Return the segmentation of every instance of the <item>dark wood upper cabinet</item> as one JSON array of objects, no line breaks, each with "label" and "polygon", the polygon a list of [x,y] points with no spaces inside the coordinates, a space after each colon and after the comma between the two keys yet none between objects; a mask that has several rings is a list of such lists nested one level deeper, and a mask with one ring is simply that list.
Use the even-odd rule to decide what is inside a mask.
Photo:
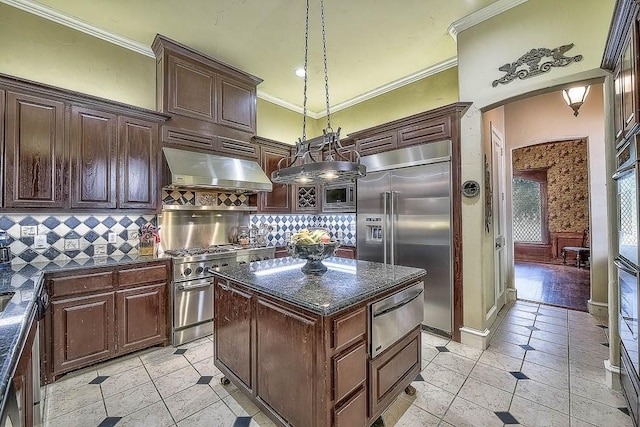
[{"label": "dark wood upper cabinet", "polygon": [[[276,213],[284,213],[291,212],[291,197],[289,185],[273,183],[273,188],[271,192],[263,192],[258,195],[258,211],[265,213],[271,212]],[[254,139],[260,146],[261,157],[260,162],[262,168],[266,175],[271,179],[271,173],[278,169],[278,164],[283,157],[289,156],[290,148],[282,144],[256,136]]]},{"label": "dark wood upper cabinet", "polygon": [[64,160],[65,152],[65,108],[63,102],[7,91],[7,100],[5,158],[5,206],[12,208],[44,207],[55,208],[65,208],[65,200],[63,180],[65,168]]},{"label": "dark wood upper cabinet", "polygon": [[224,76],[218,76],[217,89],[217,123],[255,133],[256,127],[256,87],[251,85],[238,82]]},{"label": "dark wood upper cabinet", "polygon": [[169,82],[168,103],[168,111],[173,113],[208,121],[214,121],[216,118],[215,109],[216,105],[215,101],[216,79],[215,74],[203,67],[200,67],[192,61],[188,61],[171,55],[168,59],[168,78]]},{"label": "dark wood upper cabinet", "polygon": [[123,208],[132,208],[155,209],[157,205],[159,196],[157,187],[158,177],[158,158],[159,154],[158,143],[158,123],[124,117],[120,117],[118,125],[119,131],[118,149],[119,153],[120,187],[118,207]]},{"label": "dark wood upper cabinet", "polygon": [[116,178],[117,154],[117,115],[91,109],[74,106],[71,112],[71,134],[70,138],[71,154],[71,208],[115,208],[117,191]]}]

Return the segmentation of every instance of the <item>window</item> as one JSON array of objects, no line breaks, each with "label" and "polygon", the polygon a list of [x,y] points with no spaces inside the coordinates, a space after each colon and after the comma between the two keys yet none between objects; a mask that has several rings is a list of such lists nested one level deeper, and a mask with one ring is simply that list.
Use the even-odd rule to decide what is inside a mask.
[{"label": "window", "polygon": [[513,207],[513,232],[514,242],[519,243],[546,243],[548,239],[547,210],[546,171],[534,171],[529,170],[525,171],[516,171],[512,183]]}]

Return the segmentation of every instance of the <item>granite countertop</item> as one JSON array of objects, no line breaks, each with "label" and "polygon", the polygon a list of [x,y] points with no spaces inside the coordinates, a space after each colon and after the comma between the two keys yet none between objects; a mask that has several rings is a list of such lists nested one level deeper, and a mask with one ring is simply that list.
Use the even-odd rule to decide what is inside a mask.
[{"label": "granite countertop", "polygon": [[126,255],[119,257],[109,257],[41,263],[20,264],[14,263],[0,266],[0,295],[14,293],[4,311],[0,313],[0,395],[2,399],[0,403],[0,414],[3,412],[7,395],[9,382],[13,377],[18,359],[30,326],[30,322],[36,308],[36,300],[42,294],[44,273],[75,270],[107,266],[119,266],[153,261],[171,259],[167,257],[133,256]]},{"label": "granite countertop", "polygon": [[333,257],[324,260],[323,264],[328,267],[328,271],[319,276],[302,274],[301,268],[306,261],[287,257],[230,267],[216,273],[217,275],[243,284],[251,288],[321,315],[330,315],[409,280],[418,279],[427,274],[424,269],[390,265],[372,262]]}]

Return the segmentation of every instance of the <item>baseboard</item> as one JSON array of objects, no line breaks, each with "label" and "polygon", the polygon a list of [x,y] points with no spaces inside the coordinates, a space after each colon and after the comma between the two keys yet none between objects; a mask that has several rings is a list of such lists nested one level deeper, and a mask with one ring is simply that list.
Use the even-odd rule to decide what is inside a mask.
[{"label": "baseboard", "polygon": [[608,304],[606,303],[596,302],[589,299],[588,302],[588,310],[590,314],[595,316],[602,317],[607,317],[608,315]]},{"label": "baseboard", "polygon": [[606,383],[609,388],[616,391],[621,391],[622,387],[621,388],[620,375],[620,367],[616,366],[610,364],[610,360],[604,360],[605,373],[606,379]]},{"label": "baseboard", "polygon": [[491,332],[487,329],[483,330],[483,331],[471,328],[465,327],[460,327],[460,340],[462,344],[468,345],[472,347],[481,349],[486,350],[488,346],[488,337]]},{"label": "baseboard", "polygon": [[506,295],[507,301],[516,301],[517,299],[517,289],[513,288],[507,288],[506,291]]}]

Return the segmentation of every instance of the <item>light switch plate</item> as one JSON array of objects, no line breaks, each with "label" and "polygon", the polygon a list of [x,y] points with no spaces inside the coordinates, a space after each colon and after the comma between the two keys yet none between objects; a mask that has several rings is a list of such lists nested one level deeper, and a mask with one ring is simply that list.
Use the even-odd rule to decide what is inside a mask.
[{"label": "light switch plate", "polygon": [[117,241],[117,234],[114,232],[109,232],[108,235],[108,243],[115,244]]},{"label": "light switch plate", "polygon": [[94,256],[106,256],[107,254],[107,245],[105,244],[97,244],[95,245],[94,246]]},{"label": "light switch plate", "polygon": [[20,227],[21,233],[21,237],[35,237],[37,234],[37,225],[32,225],[34,226],[22,226]]},{"label": "light switch plate", "polygon": [[139,238],[139,234],[137,230],[128,230],[128,236],[127,234],[128,240],[136,240]]},{"label": "light switch plate", "polygon": [[38,249],[42,249],[48,247],[47,240],[47,236],[43,234],[39,234],[41,235],[36,235],[34,238],[34,248]]},{"label": "light switch plate", "polygon": [[67,251],[75,250],[79,250],[79,239],[64,239],[64,250]]}]

